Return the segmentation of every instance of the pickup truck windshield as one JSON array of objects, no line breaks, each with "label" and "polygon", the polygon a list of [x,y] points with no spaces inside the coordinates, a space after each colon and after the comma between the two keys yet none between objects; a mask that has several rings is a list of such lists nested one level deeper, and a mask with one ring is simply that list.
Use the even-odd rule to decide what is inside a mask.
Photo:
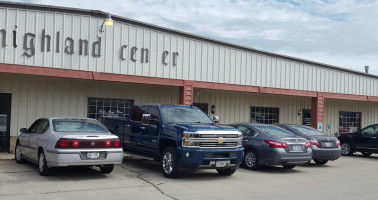
[{"label": "pickup truck windshield", "polygon": [[200,110],[196,108],[186,107],[161,107],[162,114],[164,118],[166,123],[213,123],[213,121],[206,115]]},{"label": "pickup truck windshield", "polygon": [[67,132],[88,133],[108,133],[108,130],[102,126],[98,124],[92,120],[82,119],[53,119],[52,122],[54,131],[57,132]]}]

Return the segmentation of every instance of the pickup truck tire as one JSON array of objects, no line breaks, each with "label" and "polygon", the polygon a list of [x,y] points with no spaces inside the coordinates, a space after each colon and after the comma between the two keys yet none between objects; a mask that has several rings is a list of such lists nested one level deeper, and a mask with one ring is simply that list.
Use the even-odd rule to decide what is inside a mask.
[{"label": "pickup truck tire", "polygon": [[178,165],[176,151],[174,147],[166,147],[163,151],[161,158],[161,166],[163,175],[168,178],[177,178],[179,175]]},{"label": "pickup truck tire", "polygon": [[224,176],[229,176],[235,173],[236,169],[217,169],[218,174]]}]

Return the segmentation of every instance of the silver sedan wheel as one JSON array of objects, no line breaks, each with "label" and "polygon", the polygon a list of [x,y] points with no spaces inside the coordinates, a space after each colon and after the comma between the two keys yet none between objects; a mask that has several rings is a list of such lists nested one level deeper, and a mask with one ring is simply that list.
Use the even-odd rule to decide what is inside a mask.
[{"label": "silver sedan wheel", "polygon": [[341,152],[343,155],[347,155],[350,154],[351,148],[349,144],[347,143],[343,143],[341,146]]},{"label": "silver sedan wheel", "polygon": [[45,157],[44,153],[40,153],[38,167],[39,165],[39,169],[41,172],[44,171],[45,167],[45,162],[44,164]]},{"label": "silver sedan wheel", "polygon": [[19,161],[22,159],[22,154],[20,145],[19,144],[16,148],[16,160]]},{"label": "silver sedan wheel", "polygon": [[245,163],[247,166],[247,167],[251,168],[255,166],[256,162],[256,155],[252,152],[248,152],[245,156]]},{"label": "silver sedan wheel", "polygon": [[166,174],[170,174],[173,170],[174,165],[173,154],[172,156],[171,152],[166,152],[163,157],[162,163],[163,169]]}]

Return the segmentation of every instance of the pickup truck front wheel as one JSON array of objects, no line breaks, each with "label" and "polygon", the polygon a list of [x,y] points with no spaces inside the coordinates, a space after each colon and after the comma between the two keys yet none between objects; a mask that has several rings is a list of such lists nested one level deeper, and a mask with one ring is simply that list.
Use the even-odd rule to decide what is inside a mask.
[{"label": "pickup truck front wheel", "polygon": [[163,152],[161,159],[162,172],[165,177],[170,178],[177,178],[179,175],[178,165],[176,152],[174,148],[172,147],[168,147],[164,149]]},{"label": "pickup truck front wheel", "polygon": [[236,169],[217,169],[218,174],[224,176],[229,176],[235,173]]}]

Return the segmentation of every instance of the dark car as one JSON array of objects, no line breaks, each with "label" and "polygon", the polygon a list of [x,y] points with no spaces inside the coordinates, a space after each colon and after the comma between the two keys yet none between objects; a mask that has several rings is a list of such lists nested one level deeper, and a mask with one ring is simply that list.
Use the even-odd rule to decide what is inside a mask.
[{"label": "dark car", "polygon": [[335,160],[339,158],[341,154],[340,142],[337,138],[332,136],[328,136],[317,130],[311,127],[302,125],[279,124],[278,126],[284,128],[297,135],[308,139],[311,145],[313,158],[314,162],[319,165],[324,165],[330,160]]},{"label": "dark car", "polygon": [[356,152],[361,152],[364,156],[369,156],[373,153],[378,153],[378,122],[377,124],[373,124],[366,127],[359,131],[352,133],[344,133],[338,136],[339,141],[340,139],[341,145],[341,154],[346,156],[351,155]]},{"label": "dark car", "polygon": [[312,158],[312,152],[310,143],[304,138],[296,135],[284,129],[277,126],[262,124],[240,123],[236,123],[230,125],[240,130],[243,135],[243,146],[245,149],[243,160],[243,166],[248,169],[257,170],[263,165],[282,165],[284,168],[291,169],[298,165],[304,164],[310,162]]}]

